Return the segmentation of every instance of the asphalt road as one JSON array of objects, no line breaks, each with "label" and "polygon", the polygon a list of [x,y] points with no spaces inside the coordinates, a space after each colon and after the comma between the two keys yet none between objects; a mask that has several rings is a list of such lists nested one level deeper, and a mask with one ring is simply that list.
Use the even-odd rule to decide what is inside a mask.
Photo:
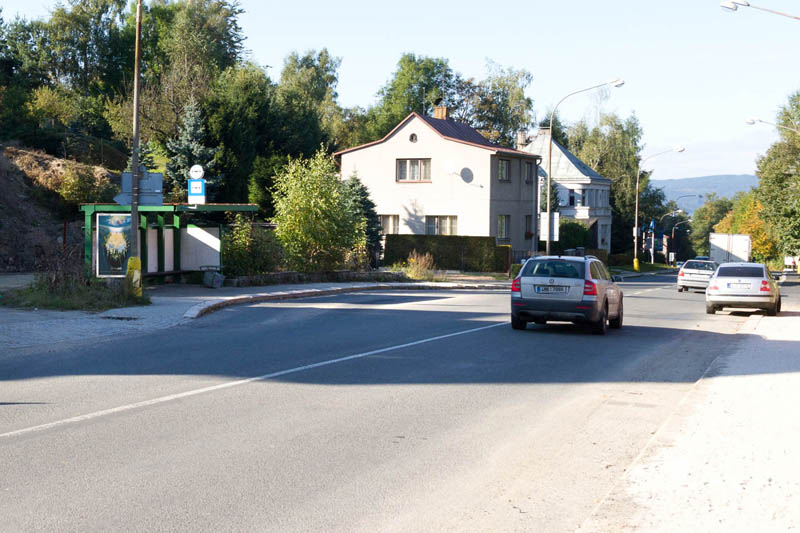
[{"label": "asphalt road", "polygon": [[734,334],[750,314],[742,312],[705,315],[702,293],[676,293],[673,277],[660,276],[625,284],[625,325],[603,337],[568,324],[530,325],[526,331],[513,331],[508,322],[508,293],[472,291],[373,292],[230,308],[186,325],[148,335],[90,344],[0,355],[0,530],[211,530],[350,531],[514,529],[563,531],[576,529],[591,513],[715,359],[742,339]]}]

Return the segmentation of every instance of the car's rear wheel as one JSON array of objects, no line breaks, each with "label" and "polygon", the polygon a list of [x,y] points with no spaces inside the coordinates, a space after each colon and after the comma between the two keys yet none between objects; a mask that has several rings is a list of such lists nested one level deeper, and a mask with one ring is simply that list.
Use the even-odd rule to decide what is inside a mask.
[{"label": "car's rear wheel", "polygon": [[607,304],[604,304],[601,312],[601,316],[599,320],[592,325],[593,329],[593,333],[600,335],[606,335],[608,328],[608,311]]},{"label": "car's rear wheel", "polygon": [[512,315],[511,318],[511,325],[513,329],[518,330],[522,330],[526,329],[527,323],[525,320],[519,318]]},{"label": "car's rear wheel", "polygon": [[623,301],[624,300],[620,299],[619,308],[617,317],[609,321],[609,327],[616,329],[620,329],[623,324]]},{"label": "car's rear wheel", "polygon": [[714,315],[717,309],[715,305],[708,303],[706,303],[706,313]]},{"label": "car's rear wheel", "polygon": [[767,315],[770,316],[776,316],[778,312],[778,304],[776,301],[776,303],[766,309]]},{"label": "car's rear wheel", "polygon": [[684,291],[685,289],[684,287],[680,286],[677,287],[677,292],[679,292],[679,293]]},{"label": "car's rear wheel", "polygon": [[777,302],[777,307],[776,309],[779,314],[781,311],[781,300],[780,296]]}]

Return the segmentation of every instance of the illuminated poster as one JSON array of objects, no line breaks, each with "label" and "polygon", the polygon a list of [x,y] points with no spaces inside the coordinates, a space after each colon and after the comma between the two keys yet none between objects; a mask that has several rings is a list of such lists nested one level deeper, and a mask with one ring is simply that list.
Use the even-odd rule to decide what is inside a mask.
[{"label": "illuminated poster", "polygon": [[127,261],[130,255],[131,235],[131,218],[129,214],[101,214],[97,213],[96,265],[98,277],[124,277],[126,273]]}]

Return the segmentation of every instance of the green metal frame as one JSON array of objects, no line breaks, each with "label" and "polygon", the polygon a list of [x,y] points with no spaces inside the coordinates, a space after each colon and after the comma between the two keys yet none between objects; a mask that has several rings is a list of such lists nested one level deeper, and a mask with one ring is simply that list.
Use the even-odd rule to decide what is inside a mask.
[{"label": "green metal frame", "polygon": [[[180,271],[180,230],[182,226],[181,216],[192,213],[211,212],[258,212],[258,204],[168,204],[157,206],[139,206],[140,218],[138,226],[140,233],[142,267],[143,273],[147,273],[147,214],[155,214],[158,234],[157,243],[159,272],[163,272],[165,264],[164,241],[164,228],[170,228],[175,230],[173,242],[174,271]],[[125,206],[114,204],[81,204],[80,209],[84,214],[85,221],[84,226],[84,258],[87,271],[91,271],[92,259],[92,243],[94,228],[94,213],[130,213],[130,206]],[[172,224],[165,224],[165,215],[172,214]],[[220,227],[220,239],[222,236],[222,227]],[[184,222],[183,227],[188,226]]]}]

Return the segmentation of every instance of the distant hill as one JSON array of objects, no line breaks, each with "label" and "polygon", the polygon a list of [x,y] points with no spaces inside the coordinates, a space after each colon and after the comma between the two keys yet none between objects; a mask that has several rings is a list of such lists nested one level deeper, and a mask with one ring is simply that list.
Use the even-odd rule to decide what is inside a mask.
[{"label": "distant hill", "polygon": [[680,198],[677,202],[679,207],[689,214],[704,204],[705,193],[716,193],[718,197],[732,198],[738,191],[746,192],[758,185],[758,178],[754,175],[744,175],[716,175],[688,178],[650,181],[653,187],[662,189],[667,201],[676,199],[685,195],[701,195],[701,198],[693,197]]}]

